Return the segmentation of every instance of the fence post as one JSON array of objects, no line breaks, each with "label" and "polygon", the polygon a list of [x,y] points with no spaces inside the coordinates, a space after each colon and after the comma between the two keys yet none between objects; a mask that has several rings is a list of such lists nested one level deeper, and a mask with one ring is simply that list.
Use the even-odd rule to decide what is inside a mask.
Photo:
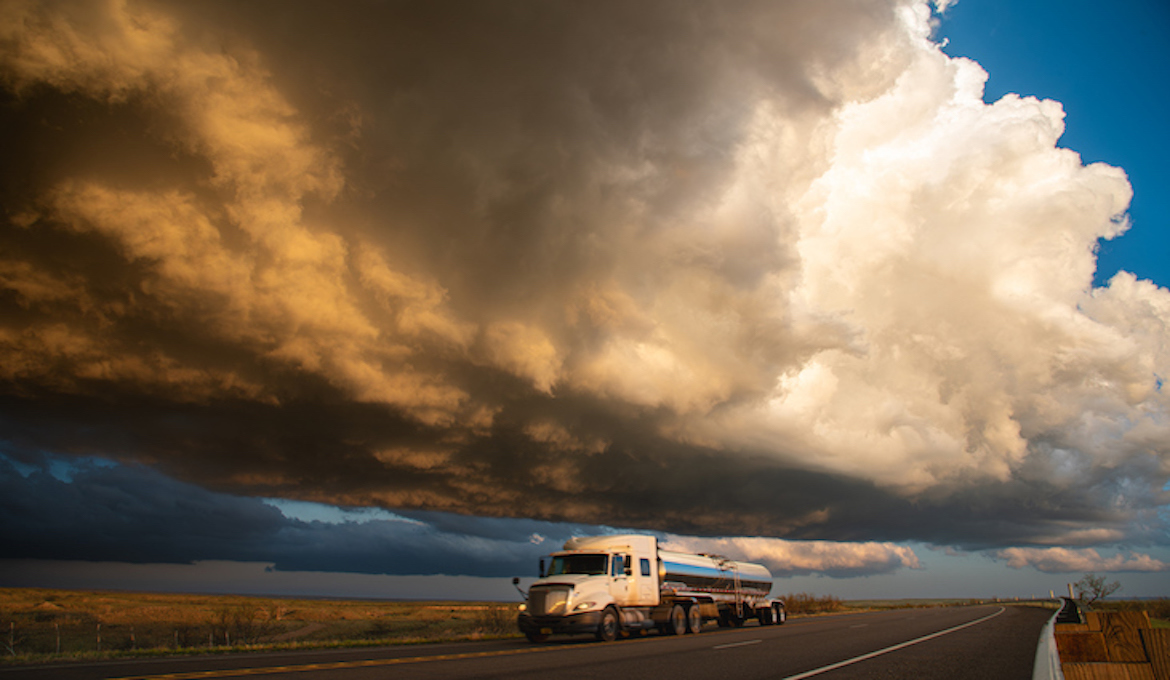
[{"label": "fence post", "polygon": [[97,651],[100,652],[101,650],[101,625],[99,622],[97,625]]}]

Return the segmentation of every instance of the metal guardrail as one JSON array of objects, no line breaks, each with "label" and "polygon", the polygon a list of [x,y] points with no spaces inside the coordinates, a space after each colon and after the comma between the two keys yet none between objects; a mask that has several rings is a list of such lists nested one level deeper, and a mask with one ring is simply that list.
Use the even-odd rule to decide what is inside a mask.
[{"label": "metal guardrail", "polygon": [[1061,597],[1063,603],[1055,623],[1066,623],[1081,624],[1085,622],[1084,618],[1081,613],[1080,609],[1075,600],[1065,597]]},{"label": "metal guardrail", "polygon": [[1068,598],[1061,598],[1063,606],[1050,618],[1041,631],[1034,663],[1033,680],[1065,680],[1055,639],[1055,624],[1060,623],[1080,623],[1081,619],[1079,610],[1075,602]]}]

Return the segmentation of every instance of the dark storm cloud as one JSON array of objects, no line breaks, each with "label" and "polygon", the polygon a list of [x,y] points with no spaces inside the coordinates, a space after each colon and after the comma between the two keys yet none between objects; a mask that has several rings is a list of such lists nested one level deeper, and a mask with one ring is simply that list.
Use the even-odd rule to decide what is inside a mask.
[{"label": "dark storm cloud", "polygon": [[[1014,98],[985,106],[977,65],[948,59],[930,44],[928,6],[912,2],[517,2],[391,2],[322,7],[311,3],[6,3],[0,7],[0,120],[6,132],[0,267],[0,426],[11,457],[34,461],[41,451],[124,460],[126,467],[87,472],[87,484],[153,469],[189,494],[250,521],[209,523],[228,533],[158,539],[155,559],[247,558],[253,529],[279,565],[376,564],[389,557],[350,546],[403,544],[447,558],[430,531],[516,543],[525,521],[570,522],[714,537],[734,535],[844,541],[922,541],[977,548],[1165,541],[1167,402],[1156,376],[1166,374],[1165,291],[1125,277],[1090,292],[1093,243],[1122,231],[1129,188],[1122,173],[1056,148],[1064,116],[1057,103]],[[289,498],[417,513],[427,526],[367,524],[322,529],[289,521],[244,496]],[[853,569],[910,562],[887,551]],[[94,517],[141,512],[126,502]],[[13,485],[56,484],[36,474]]]},{"label": "dark storm cloud", "polygon": [[2,463],[4,543],[7,557],[139,562],[184,562],[200,559],[254,558],[257,543],[290,525],[278,510],[253,499],[210,493],[142,468],[98,465],[85,459],[76,460],[68,482],[51,475],[46,466],[35,468],[25,477],[6,458]]},{"label": "dark storm cloud", "polygon": [[[113,445],[128,459],[146,458],[168,446],[167,454],[154,461],[158,468],[205,486],[253,496],[297,498],[354,506],[383,505],[447,534],[513,541],[550,532],[542,522],[491,523],[486,518],[525,517],[516,507],[530,508],[542,520],[593,525],[601,512],[606,524],[696,536],[757,535],[801,540],[870,541],[922,541],[980,549],[1006,545],[1045,545],[1066,532],[1069,520],[1095,530],[1079,542],[1089,543],[1113,532],[1129,530],[1127,513],[1100,510],[1100,500],[1038,482],[941,490],[931,496],[908,499],[861,480],[779,466],[762,455],[731,466],[716,452],[617,435],[616,425],[598,417],[591,427],[610,434],[614,445],[581,461],[554,456],[517,433],[503,430],[447,460],[447,467],[474,467],[475,479],[465,481],[445,470],[428,471],[406,462],[398,466],[366,463],[373,451],[392,442],[413,441],[418,449],[440,445],[426,433],[384,417],[381,408],[340,403],[330,408],[324,399],[305,405],[260,406],[228,403],[220,409],[159,403],[136,403],[133,422],[117,420],[122,406],[94,410],[65,429],[58,413],[46,410],[46,401],[23,413],[19,402],[7,402],[3,424],[13,450],[24,450],[39,442],[57,450],[91,455]],[[546,471],[572,465],[572,488],[556,481],[550,490]],[[497,498],[518,498],[517,504],[491,504]],[[324,554],[347,552],[337,546]],[[430,507],[448,513],[417,511]],[[348,437],[363,443],[341,444]]]},{"label": "dark storm cloud", "polygon": [[139,563],[188,563],[200,560],[270,562],[278,570],[405,575],[426,574],[509,576],[532,572],[540,555],[559,547],[572,532],[598,532],[598,527],[555,525],[533,521],[506,522],[468,518],[445,519],[441,513],[426,513],[426,520],[376,520],[332,523],[291,519],[260,499],[211,492],[167,477],[144,467],[100,464],[90,459],[41,459],[18,470],[11,461],[0,456],[0,535],[6,559],[58,559]]}]

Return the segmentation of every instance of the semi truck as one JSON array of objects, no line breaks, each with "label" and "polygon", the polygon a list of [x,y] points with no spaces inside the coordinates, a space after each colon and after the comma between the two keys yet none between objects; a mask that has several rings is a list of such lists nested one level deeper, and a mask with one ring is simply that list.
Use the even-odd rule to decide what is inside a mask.
[{"label": "semi truck", "polygon": [[[651,631],[672,635],[698,634],[706,622],[715,621],[722,627],[738,627],[753,619],[764,625],[783,624],[787,618],[783,601],[768,598],[772,587],[772,575],[764,566],[710,554],[692,554],[661,549],[654,535],[611,535],[570,538],[560,550],[549,555],[550,561],[541,560],[539,578],[524,593],[525,602],[520,605],[517,622],[520,630],[531,642],[542,642],[555,634],[592,634],[602,642]],[[512,580],[519,590],[519,577]]]}]

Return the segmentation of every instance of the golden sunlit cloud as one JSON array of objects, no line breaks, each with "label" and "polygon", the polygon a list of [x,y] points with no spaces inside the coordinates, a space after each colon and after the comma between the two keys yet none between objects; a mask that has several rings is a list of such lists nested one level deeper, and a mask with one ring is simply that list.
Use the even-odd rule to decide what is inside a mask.
[{"label": "golden sunlit cloud", "polygon": [[1104,288],[1092,288],[1096,242],[1124,232],[1132,191],[1124,173],[1058,146],[1065,119],[1060,103],[1015,95],[984,103],[985,74],[975,62],[947,57],[932,40],[931,5],[913,0],[761,3],[559,3],[353,7],[279,6],[280,27],[269,22],[273,7],[155,2],[7,2],[0,4],[0,75],[14,138],[0,259],[0,395],[12,401],[19,447],[144,460],[180,478],[241,493],[625,526],[717,536],[745,535],[725,547],[789,571],[853,571],[920,566],[901,540],[1002,546],[1075,544],[1156,535],[1170,475],[1169,292],[1123,272]]},{"label": "golden sunlit cloud", "polygon": [[1055,573],[1100,572],[1160,572],[1170,570],[1170,564],[1143,554],[1133,552],[1108,556],[1103,556],[1093,549],[1042,548],[1044,549],[1010,548],[996,552],[996,556],[1000,559],[1006,560],[1009,567],[1018,569],[1029,566],[1044,572]]}]

